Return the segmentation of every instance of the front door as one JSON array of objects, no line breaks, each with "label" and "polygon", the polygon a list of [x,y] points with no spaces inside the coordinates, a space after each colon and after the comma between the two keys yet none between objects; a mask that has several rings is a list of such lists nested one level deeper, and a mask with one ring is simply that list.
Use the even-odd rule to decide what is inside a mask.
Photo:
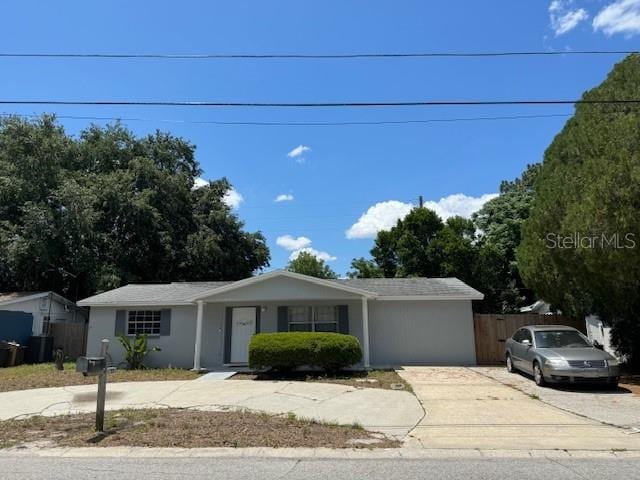
[{"label": "front door", "polygon": [[231,324],[232,328],[231,337],[230,363],[244,364],[248,362],[248,347],[250,340],[256,329],[256,307],[234,307],[232,311],[232,319]]}]

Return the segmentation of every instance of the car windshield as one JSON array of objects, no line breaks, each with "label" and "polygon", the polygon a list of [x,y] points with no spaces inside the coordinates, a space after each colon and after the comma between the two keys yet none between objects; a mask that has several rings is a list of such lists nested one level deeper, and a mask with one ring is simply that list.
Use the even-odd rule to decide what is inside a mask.
[{"label": "car windshield", "polygon": [[536,348],[582,348],[591,346],[585,338],[578,331],[564,330],[551,330],[547,331],[535,331]]}]

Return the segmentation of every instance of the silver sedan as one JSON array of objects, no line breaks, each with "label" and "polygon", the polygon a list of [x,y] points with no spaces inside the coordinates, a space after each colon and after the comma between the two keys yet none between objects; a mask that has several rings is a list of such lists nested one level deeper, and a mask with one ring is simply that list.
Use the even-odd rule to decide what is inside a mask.
[{"label": "silver sedan", "polygon": [[533,375],[535,383],[540,386],[550,383],[589,383],[606,385],[612,388],[617,388],[619,377],[619,363],[617,359],[590,342],[582,333],[572,327],[547,325],[545,326],[526,326],[516,331],[514,335],[505,341],[505,358],[507,370],[512,373],[518,370]]}]

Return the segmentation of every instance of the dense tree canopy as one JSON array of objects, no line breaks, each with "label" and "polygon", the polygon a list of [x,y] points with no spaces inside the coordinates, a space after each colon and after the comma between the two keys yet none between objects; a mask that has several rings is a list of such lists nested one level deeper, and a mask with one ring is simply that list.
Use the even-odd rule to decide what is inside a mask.
[{"label": "dense tree canopy", "polygon": [[324,260],[317,258],[314,254],[303,251],[298,254],[298,256],[290,261],[287,266],[287,270],[292,272],[325,279],[333,279],[337,278],[337,274],[326,264]]},{"label": "dense tree canopy", "polygon": [[[536,195],[530,217],[524,224],[522,243],[518,251],[518,260],[523,278],[540,296],[569,314],[580,315],[593,312],[612,323],[614,340],[622,353],[632,354],[640,360],[640,323],[637,318],[640,307],[640,111],[636,105],[620,104],[599,105],[578,104],[575,113],[547,150],[535,186]],[[608,99],[626,100],[640,98],[640,55],[631,55],[617,65],[601,85],[583,95],[584,100]]]},{"label": "dense tree canopy", "polygon": [[359,258],[353,260],[349,274],[351,278],[394,277],[409,277],[413,276],[434,277],[456,277],[485,293],[486,298],[477,308],[483,311],[496,311],[496,302],[500,301],[499,293],[487,287],[495,284],[500,273],[495,267],[501,263],[498,252],[489,248],[480,248],[473,221],[459,217],[448,218],[445,222],[432,210],[425,208],[415,208],[388,231],[379,231],[371,251],[372,259]]},{"label": "dense tree canopy", "polygon": [[486,291],[497,300],[496,305],[501,313],[515,312],[522,306],[532,303],[535,299],[532,291],[525,287],[520,275],[515,252],[521,241],[522,223],[528,218],[535,193],[533,186],[541,164],[528,165],[521,176],[513,181],[503,181],[500,186],[499,195],[486,203],[472,218],[479,233],[478,247],[481,251],[481,264],[487,260],[490,264],[478,265],[478,274],[485,278],[480,282]]},{"label": "dense tree canopy", "polygon": [[231,186],[225,178],[194,190],[194,181],[201,172],[194,154],[195,147],[185,140],[160,132],[140,138],[118,124],[105,127],[91,126],[75,138],[66,134],[53,117],[46,116],[33,122],[11,117],[0,121],[0,289],[52,290],[74,297],[76,293],[80,297],[130,282],[147,281],[241,279],[269,264],[269,252],[261,233],[248,233],[222,199]]}]

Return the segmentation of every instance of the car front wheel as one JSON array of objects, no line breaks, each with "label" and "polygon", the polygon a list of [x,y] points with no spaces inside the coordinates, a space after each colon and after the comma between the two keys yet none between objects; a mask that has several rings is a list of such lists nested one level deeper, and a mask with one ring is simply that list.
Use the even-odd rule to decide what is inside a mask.
[{"label": "car front wheel", "polygon": [[509,373],[515,373],[515,369],[513,365],[512,359],[510,354],[507,354],[506,357],[506,368]]},{"label": "car front wheel", "polygon": [[537,385],[541,387],[545,386],[546,383],[540,366],[538,362],[534,362],[533,367],[534,380],[536,384]]}]

